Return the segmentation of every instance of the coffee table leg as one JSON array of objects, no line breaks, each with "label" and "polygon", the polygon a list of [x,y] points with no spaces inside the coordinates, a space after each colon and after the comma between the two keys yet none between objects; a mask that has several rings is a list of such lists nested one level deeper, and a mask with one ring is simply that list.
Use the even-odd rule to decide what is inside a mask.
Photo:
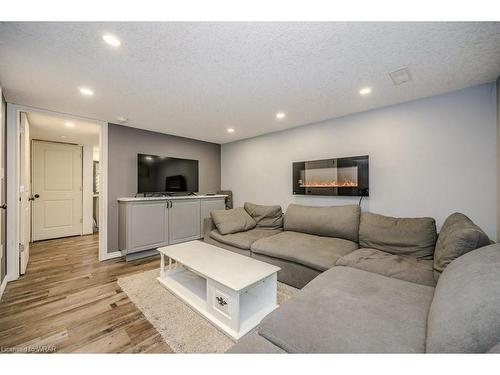
[{"label": "coffee table leg", "polygon": [[160,277],[163,277],[164,275],[164,254],[162,253],[160,253],[161,258],[160,259]]}]

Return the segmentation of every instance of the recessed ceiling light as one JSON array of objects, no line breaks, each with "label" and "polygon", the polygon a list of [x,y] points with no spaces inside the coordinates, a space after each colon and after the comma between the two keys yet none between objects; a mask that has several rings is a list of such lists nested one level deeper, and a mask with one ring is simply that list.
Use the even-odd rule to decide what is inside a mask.
[{"label": "recessed ceiling light", "polygon": [[111,34],[104,34],[102,37],[103,40],[108,44],[114,47],[118,47],[121,45],[121,41],[115,36]]},{"label": "recessed ceiling light", "polygon": [[65,125],[66,127],[70,127],[71,128],[75,127],[75,124],[71,122],[66,122]]},{"label": "recessed ceiling light", "polygon": [[123,124],[128,122],[128,118],[122,116],[118,116],[117,119],[118,122]]},{"label": "recessed ceiling light", "polygon": [[228,128],[227,131],[228,133],[232,133],[236,130],[232,128]]},{"label": "recessed ceiling light", "polygon": [[285,117],[285,113],[281,112],[279,112],[276,114],[276,118],[279,119],[284,119]]},{"label": "recessed ceiling light", "polygon": [[63,135],[61,136],[60,137],[60,138],[65,139],[67,137]]},{"label": "recessed ceiling light", "polygon": [[82,95],[89,96],[93,96],[94,93],[93,92],[90,88],[86,87],[80,87],[79,90]]},{"label": "recessed ceiling light", "polygon": [[367,95],[371,93],[372,89],[371,87],[364,87],[366,88],[362,88],[359,92],[360,95]]}]

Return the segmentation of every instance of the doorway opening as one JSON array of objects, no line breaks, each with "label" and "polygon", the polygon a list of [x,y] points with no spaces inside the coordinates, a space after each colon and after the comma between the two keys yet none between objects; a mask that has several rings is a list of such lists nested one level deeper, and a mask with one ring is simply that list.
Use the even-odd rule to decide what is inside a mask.
[{"label": "doorway opening", "polygon": [[9,207],[7,225],[13,235],[8,243],[8,269],[9,281],[14,280],[25,273],[29,262],[30,247],[42,241],[49,241],[56,245],[69,237],[92,236],[93,241],[99,244],[98,259],[105,260],[122,254],[108,254],[106,250],[106,210],[107,123],[54,112],[8,104],[8,147],[7,151],[9,171],[7,200]]},{"label": "doorway opening", "polygon": [[20,155],[19,185],[20,201],[19,213],[20,253],[20,275],[24,274],[28,263],[30,243],[39,241],[98,233],[98,208],[99,180],[98,175],[99,153],[99,124],[57,117],[46,114],[20,111]]}]

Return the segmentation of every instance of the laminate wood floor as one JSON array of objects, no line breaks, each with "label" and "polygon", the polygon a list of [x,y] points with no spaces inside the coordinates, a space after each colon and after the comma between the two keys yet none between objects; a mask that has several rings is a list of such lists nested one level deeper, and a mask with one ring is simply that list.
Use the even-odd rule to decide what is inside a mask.
[{"label": "laminate wood floor", "polygon": [[159,262],[158,258],[140,260],[128,263],[119,258],[103,262],[98,262],[98,235],[83,236],[37,242],[30,245],[30,258],[26,274],[18,280],[8,283],[0,304],[0,352],[10,352],[11,348],[39,350],[42,346],[44,351],[98,353],[172,353],[170,347],[164,342],[159,334],[116,283],[118,277],[125,275],[157,268]]}]

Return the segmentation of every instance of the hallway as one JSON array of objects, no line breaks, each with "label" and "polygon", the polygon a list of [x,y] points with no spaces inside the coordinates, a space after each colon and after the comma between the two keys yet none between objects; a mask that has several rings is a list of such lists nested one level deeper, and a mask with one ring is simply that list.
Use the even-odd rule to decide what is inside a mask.
[{"label": "hallway", "polygon": [[103,262],[98,262],[98,235],[89,235],[37,242],[31,245],[30,258],[26,274],[19,279],[8,284],[0,303],[0,347],[3,352],[13,351],[13,347],[21,348],[30,346],[34,350],[42,349],[46,352],[91,352],[95,353],[172,352],[158,333],[117,284],[116,279],[124,275],[158,268],[158,258],[139,260],[129,264],[120,258]]}]

